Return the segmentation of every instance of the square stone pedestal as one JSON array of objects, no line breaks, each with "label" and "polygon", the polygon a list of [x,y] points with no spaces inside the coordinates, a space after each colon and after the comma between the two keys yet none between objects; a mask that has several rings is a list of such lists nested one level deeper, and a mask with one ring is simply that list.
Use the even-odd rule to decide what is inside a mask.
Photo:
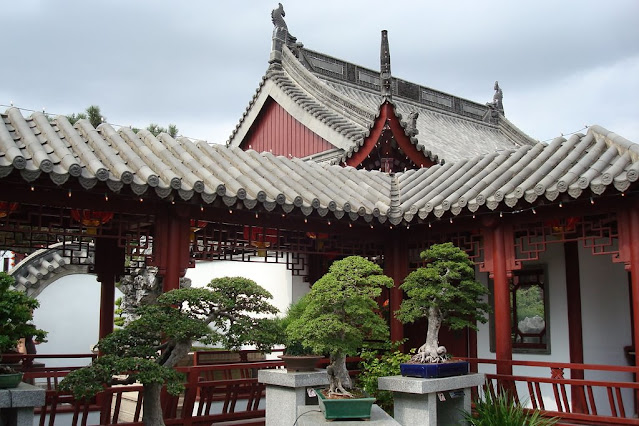
[{"label": "square stone pedestal", "polygon": [[394,398],[394,417],[402,426],[453,425],[461,424],[463,420],[463,412],[471,412],[471,388],[481,385],[485,382],[485,374],[472,373],[472,374],[442,378],[435,378],[427,379],[398,376],[382,377],[378,379],[379,390],[392,390]]},{"label": "square stone pedestal", "polygon": [[0,389],[0,426],[32,426],[34,422],[34,407],[39,407],[44,405],[45,401],[45,390],[26,383],[20,383],[17,388],[5,389]]},{"label": "square stone pedestal", "polygon": [[284,369],[262,369],[258,371],[258,382],[266,384],[266,426],[289,426],[293,425],[299,414],[298,409],[305,406],[307,388],[329,385],[329,377],[325,370],[317,370],[313,372],[288,372]]}]

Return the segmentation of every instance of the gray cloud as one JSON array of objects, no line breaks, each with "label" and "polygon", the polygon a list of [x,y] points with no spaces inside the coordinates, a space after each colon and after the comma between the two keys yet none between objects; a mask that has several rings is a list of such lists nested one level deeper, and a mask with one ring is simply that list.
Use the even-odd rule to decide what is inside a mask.
[{"label": "gray cloud", "polygon": [[[284,3],[289,29],[306,47],[371,68],[378,69],[380,29],[389,30],[393,75],[480,102],[491,100],[493,80],[499,80],[503,88],[507,117],[531,136],[543,140],[578,129],[585,124],[599,124],[638,142],[639,76],[639,27],[633,21],[639,14],[639,3],[632,0],[610,2],[586,1],[413,2],[400,0],[388,8],[388,2],[375,0],[309,2],[298,0]],[[226,3],[197,0],[176,3],[166,0],[92,0],[24,0],[3,4],[0,20],[3,36],[3,65],[0,69],[0,105],[13,101],[20,107],[66,114],[80,111],[90,104],[99,104],[111,123],[142,127],[153,121],[162,125],[174,122],[186,136],[222,143],[231,132],[254,93],[267,66],[271,33],[270,11],[278,4],[255,0]]]}]

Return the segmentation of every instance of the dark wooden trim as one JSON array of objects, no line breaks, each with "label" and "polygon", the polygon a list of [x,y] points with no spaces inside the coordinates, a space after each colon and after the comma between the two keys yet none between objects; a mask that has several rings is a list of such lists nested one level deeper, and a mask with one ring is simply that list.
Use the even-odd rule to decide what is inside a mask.
[{"label": "dark wooden trim", "polygon": [[391,277],[394,281],[394,286],[390,290],[390,299],[389,303],[390,315],[390,328],[391,340],[394,342],[404,339],[404,327],[402,323],[395,318],[394,314],[400,307],[403,297],[403,291],[400,286],[408,274],[408,248],[406,241],[401,232],[395,235],[389,235],[389,241],[386,246],[385,255],[385,274]]}]

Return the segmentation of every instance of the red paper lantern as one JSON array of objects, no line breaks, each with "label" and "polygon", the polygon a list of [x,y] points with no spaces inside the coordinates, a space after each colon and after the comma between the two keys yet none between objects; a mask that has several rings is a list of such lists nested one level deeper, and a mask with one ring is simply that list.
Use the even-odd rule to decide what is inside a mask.
[{"label": "red paper lantern", "polygon": [[0,219],[6,217],[13,212],[19,207],[19,203],[13,202],[8,202],[0,201]]},{"label": "red paper lantern", "polygon": [[243,231],[244,239],[248,241],[251,246],[256,247],[261,249],[270,247],[271,245],[276,244],[278,240],[278,236],[277,229],[271,228],[257,227],[245,226]]},{"label": "red paper lantern", "polygon": [[95,231],[95,228],[104,224],[110,221],[114,216],[113,212],[97,211],[86,209],[71,209],[71,217],[75,220],[79,222],[83,225],[87,227],[89,231]]}]

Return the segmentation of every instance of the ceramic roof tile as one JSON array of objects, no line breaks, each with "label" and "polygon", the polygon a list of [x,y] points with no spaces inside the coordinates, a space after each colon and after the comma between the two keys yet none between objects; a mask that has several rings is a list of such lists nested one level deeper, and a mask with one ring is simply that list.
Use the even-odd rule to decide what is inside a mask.
[{"label": "ceramic roof tile", "polygon": [[369,171],[286,158],[180,138],[176,140],[165,134],[155,137],[147,132],[136,133],[127,128],[116,129],[105,123],[94,129],[85,121],[72,126],[64,116],[50,122],[39,112],[25,119],[17,109],[12,108],[0,116],[0,179],[16,171],[29,183],[43,174],[60,185],[74,178],[86,189],[91,189],[100,181],[106,182],[110,190],[117,192],[128,185],[135,194],[142,194],[151,187],[159,197],[167,199],[173,192],[186,199],[198,196],[206,204],[220,197],[230,207],[240,199],[248,208],[262,207],[270,211],[280,204],[286,213],[298,209],[306,215],[316,212],[323,216],[330,212],[339,219],[348,213],[348,219],[397,223],[435,215],[473,213],[485,204],[490,209],[533,205],[540,196],[552,201],[565,191],[570,197],[596,196],[611,188],[625,192],[639,177],[639,152],[637,145],[598,126],[592,126],[586,135],[578,134],[567,140],[559,137],[550,143],[491,153],[473,158],[390,175],[377,171]]}]

